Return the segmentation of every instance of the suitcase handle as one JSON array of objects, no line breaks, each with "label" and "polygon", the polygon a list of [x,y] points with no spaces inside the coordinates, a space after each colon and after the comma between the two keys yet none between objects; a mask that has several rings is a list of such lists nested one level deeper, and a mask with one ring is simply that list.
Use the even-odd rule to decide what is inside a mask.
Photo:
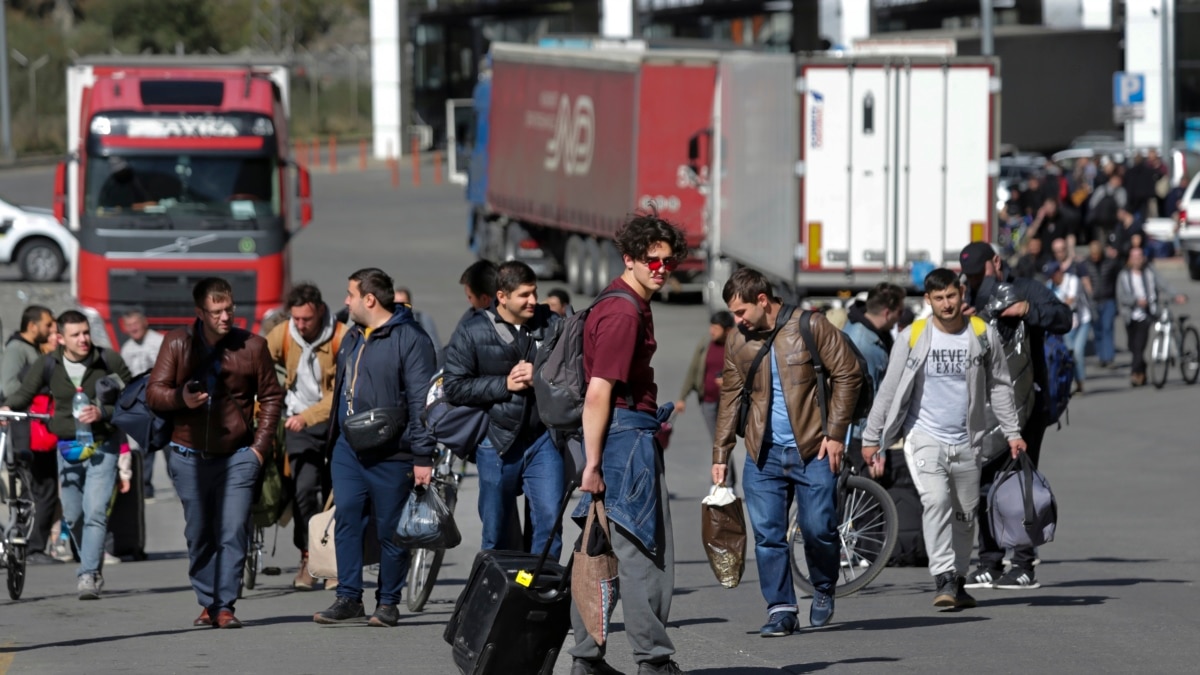
[{"label": "suitcase handle", "polygon": [[[527,586],[532,588],[544,570],[551,546],[553,542],[553,535],[547,538],[547,540],[539,556],[537,565],[531,573],[531,577]],[[574,481],[569,481],[561,501],[555,526],[551,532],[559,531],[567,509],[574,492],[578,484]],[[571,565],[575,556],[571,556],[568,565],[559,584],[557,591],[561,592],[569,582]]]}]

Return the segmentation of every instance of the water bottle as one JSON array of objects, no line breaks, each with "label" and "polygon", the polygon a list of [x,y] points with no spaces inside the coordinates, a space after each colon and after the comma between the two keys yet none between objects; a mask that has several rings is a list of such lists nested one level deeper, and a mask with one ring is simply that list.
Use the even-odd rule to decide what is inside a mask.
[{"label": "water bottle", "polygon": [[75,440],[84,445],[92,444],[94,440],[90,424],[81,422],[79,418],[82,413],[83,408],[91,405],[90,400],[83,391],[82,387],[78,387],[72,401],[72,410],[75,421]]}]

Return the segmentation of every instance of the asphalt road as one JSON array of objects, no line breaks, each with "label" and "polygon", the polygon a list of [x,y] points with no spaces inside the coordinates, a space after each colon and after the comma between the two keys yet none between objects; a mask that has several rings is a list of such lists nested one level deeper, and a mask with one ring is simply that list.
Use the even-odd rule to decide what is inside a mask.
[{"label": "asphalt road", "polygon": [[[1193,672],[1200,654],[1200,601],[1195,578],[1200,569],[1200,528],[1194,515],[1195,486],[1200,477],[1200,457],[1195,448],[1200,389],[1182,385],[1176,373],[1163,391],[1128,389],[1126,369],[1095,376],[1070,409],[1070,424],[1048,434],[1041,467],[1055,488],[1061,513],[1057,541],[1042,548],[1038,591],[978,591],[979,608],[962,612],[935,612],[930,578],[924,569],[888,568],[866,591],[838,601],[834,622],[824,630],[806,629],[786,639],[764,640],[755,634],[765,618],[753,562],[736,590],[717,585],[699,543],[700,499],[708,490],[709,445],[702,421],[694,411],[680,419],[667,459],[676,537],[677,583],[670,625],[680,664],[692,672],[728,674],[950,672],[1162,673]],[[465,544],[450,552],[427,612],[402,614],[401,626],[387,631],[355,626],[324,628],[309,618],[332,601],[330,592],[294,592],[289,585],[298,559],[287,530],[279,531],[272,564],[285,568],[282,576],[265,578],[236,608],[247,629],[225,633],[189,627],[199,608],[187,582],[181,512],[159,463],[159,500],[147,506],[149,561],[106,568],[105,598],[97,602],[78,602],[71,565],[31,567],[22,601],[0,600],[0,673],[175,673],[207,671],[249,673],[395,672],[434,675],[456,673],[441,631],[468,572],[481,531],[475,514],[476,477],[467,478],[458,510]],[[294,241],[295,277],[313,279],[337,306],[350,271],[368,265],[381,266],[414,291],[415,305],[433,316],[445,340],[466,305],[456,279],[471,259],[464,246],[466,217],[459,187],[430,185],[392,190],[386,171],[315,176],[317,222]],[[675,395],[694,347],[706,332],[706,311],[700,307],[658,303],[654,306],[659,349],[654,361],[663,401]],[[0,192],[34,204],[48,203],[50,172],[36,170],[0,174]],[[609,661],[626,672],[635,672],[618,612]],[[11,315],[18,285],[0,281],[0,310]],[[1167,269],[1172,281],[1187,289],[1181,270]],[[566,674],[570,663],[564,656],[555,672]],[[1190,311],[1200,318],[1200,291]],[[62,289],[29,288],[45,294]]]}]

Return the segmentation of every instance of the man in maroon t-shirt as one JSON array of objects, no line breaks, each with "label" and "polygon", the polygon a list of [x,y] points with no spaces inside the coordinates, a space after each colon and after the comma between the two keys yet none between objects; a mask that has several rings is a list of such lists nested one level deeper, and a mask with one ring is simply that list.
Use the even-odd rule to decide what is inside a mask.
[{"label": "man in maroon t-shirt", "polygon": [[[583,411],[583,441],[586,457],[580,488],[586,494],[581,502],[582,510],[602,495],[611,526],[611,544],[621,569],[620,591],[626,633],[639,666],[638,675],[682,674],[672,657],[676,649],[666,631],[674,585],[674,559],[669,498],[663,474],[662,450],[653,439],[659,425],[656,385],[651,361],[656,348],[650,299],[662,287],[688,248],[683,232],[653,213],[636,215],[617,233],[615,244],[623,256],[626,271],[603,292],[609,295],[593,306],[586,320],[583,339],[584,369],[588,382]],[[571,675],[619,673],[603,660],[604,650],[591,636],[574,606],[571,615],[576,638]],[[647,486],[641,476],[649,474],[654,484]]]},{"label": "man in maroon t-shirt", "polygon": [[689,368],[680,397],[675,403],[675,413],[681,414],[685,413],[689,396],[694,392],[699,396],[700,408],[711,437],[715,435],[717,411],[720,395],[726,339],[735,326],[732,314],[727,311],[718,311],[712,315],[707,338],[698,345]]}]

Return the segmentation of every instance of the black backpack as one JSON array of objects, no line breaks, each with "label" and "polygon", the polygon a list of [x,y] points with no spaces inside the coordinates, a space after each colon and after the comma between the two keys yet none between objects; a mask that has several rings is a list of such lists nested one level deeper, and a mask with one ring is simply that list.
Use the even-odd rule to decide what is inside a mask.
[{"label": "black backpack", "polygon": [[568,317],[559,323],[553,334],[543,341],[534,358],[533,385],[538,413],[543,423],[552,430],[563,432],[575,432],[581,428],[583,406],[587,385],[583,362],[583,335],[586,320],[591,311],[600,301],[612,297],[621,297],[631,303],[640,312],[640,306],[636,298],[628,292],[620,290],[609,290],[601,293],[589,307]]},{"label": "black backpack", "polygon": [[1109,226],[1115,224],[1118,218],[1118,204],[1113,194],[1109,193],[1102,197],[1095,206],[1089,209],[1086,220],[1089,225]]},{"label": "black backpack", "polygon": [[[823,363],[811,329],[812,314],[811,310],[804,310],[799,320],[800,333],[807,349],[812,356],[813,364],[818,380],[817,393],[821,415],[823,432],[828,433],[827,425],[828,419],[828,400],[830,385],[827,371]],[[850,421],[852,425],[862,421],[869,416],[875,395],[875,387],[865,358],[854,344],[842,331],[838,330],[837,335],[853,352],[857,361],[862,379],[862,383]]]}]

